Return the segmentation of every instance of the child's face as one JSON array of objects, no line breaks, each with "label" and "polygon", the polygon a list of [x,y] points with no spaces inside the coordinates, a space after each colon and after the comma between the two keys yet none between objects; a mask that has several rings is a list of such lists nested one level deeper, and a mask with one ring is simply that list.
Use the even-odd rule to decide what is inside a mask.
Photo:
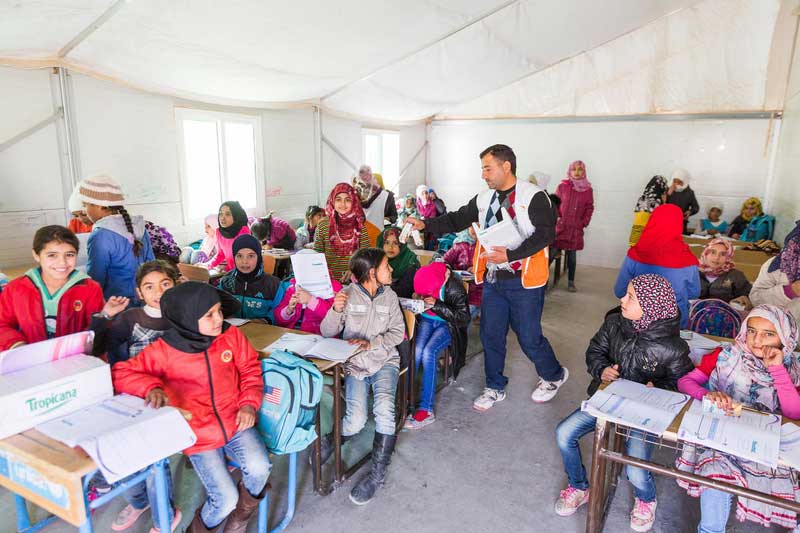
[{"label": "child's face", "polygon": [[70,244],[55,241],[51,241],[45,245],[38,255],[33,251],[33,256],[36,261],[41,267],[43,277],[50,280],[58,282],[65,282],[75,269],[77,260],[77,250]]},{"label": "child's face", "polygon": [[633,321],[640,320],[644,314],[634,290],[633,284],[629,282],[626,294],[620,299],[622,313],[623,317]]},{"label": "child's face", "polygon": [[160,299],[165,291],[175,286],[175,282],[163,272],[151,272],[142,278],[141,284],[137,287],[137,293],[140,299],[144,301],[146,305],[156,309],[160,309]]},{"label": "child's face", "polygon": [[222,206],[219,211],[218,215],[220,226],[227,228],[233,224],[234,219],[231,211],[229,206]]},{"label": "child's face", "polygon": [[680,188],[684,186],[684,182],[680,179],[677,178],[673,179],[673,184],[676,188]]},{"label": "child's face", "polygon": [[223,318],[221,310],[221,303],[217,303],[207,311],[205,315],[198,320],[198,331],[203,335],[215,337],[221,334],[222,330]]},{"label": "child's face", "polygon": [[352,199],[348,193],[340,193],[335,196],[334,201],[334,207],[335,211],[341,215],[345,215],[349,213],[352,209]]},{"label": "child's face", "polygon": [[392,269],[388,261],[388,257],[384,257],[379,266],[375,271],[375,275],[378,282],[383,285],[391,285],[392,281]]},{"label": "child's face", "polygon": [[709,248],[709,252],[706,258],[707,264],[713,268],[717,268],[721,267],[725,264],[726,258],[726,250],[724,246],[719,244],[715,244]]},{"label": "child's face", "polygon": [[747,331],[746,342],[747,346],[756,357],[763,358],[763,348],[768,347],[783,348],[782,344],[773,324],[767,319],[760,317],[752,317],[747,320]]},{"label": "child's face", "polygon": [[718,222],[720,218],[721,214],[721,210],[720,210],[716,208],[712,208],[709,212],[708,214],[709,218],[710,221],[714,222]]},{"label": "child's face", "polygon": [[214,237],[216,232],[215,228],[207,224],[205,226],[205,231],[206,235],[210,238]]},{"label": "child's face", "polygon": [[89,203],[84,203],[84,209],[91,223],[95,223],[99,220],[108,215],[108,208]]},{"label": "child's face", "polygon": [[413,208],[415,205],[415,200],[412,198],[407,198],[405,201],[405,207],[408,208]]},{"label": "child's face", "polygon": [[384,240],[383,249],[389,259],[392,259],[398,256],[400,252],[400,244],[397,238],[394,234],[391,234]]},{"label": "child's face", "polygon": [[572,170],[571,174],[574,179],[582,179],[584,176],[584,170],[581,166],[577,166]]},{"label": "child's face", "polygon": [[751,218],[756,215],[757,211],[756,207],[753,205],[748,205],[744,207],[744,213],[747,217]]},{"label": "child's face", "polygon": [[235,256],[235,263],[237,270],[245,274],[249,274],[255,270],[257,266],[258,256],[255,251],[248,248],[245,248],[238,251]]},{"label": "child's face", "polygon": [[323,218],[323,213],[319,213],[311,217],[310,222],[310,226],[312,227],[316,227],[319,223],[322,218]]}]

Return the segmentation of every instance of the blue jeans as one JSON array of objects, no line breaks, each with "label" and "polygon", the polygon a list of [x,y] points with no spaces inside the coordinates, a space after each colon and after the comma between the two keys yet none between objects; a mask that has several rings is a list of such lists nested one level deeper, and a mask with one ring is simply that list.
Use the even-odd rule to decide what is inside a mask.
[{"label": "blue jeans", "polygon": [[[159,520],[155,481],[155,475],[151,472],[146,479],[125,492],[124,497],[129,504],[137,510],[142,510],[150,505],[154,527],[158,528]],[[173,487],[169,464],[165,464],[165,468],[167,491],[169,502],[169,521],[171,524],[174,514]],[[138,473],[132,475],[137,475]]]},{"label": "blue jeans", "polygon": [[255,496],[260,494],[266,485],[271,466],[265,444],[255,428],[251,428],[238,432],[222,447],[188,456],[207,493],[207,498],[201,512],[201,518],[208,529],[214,529],[235,509],[238,499],[238,489],[227,468],[225,456],[229,456],[241,467],[243,484],[249,493]]},{"label": "blue jeans", "polygon": [[346,392],[346,413],[342,426],[342,436],[351,436],[360,432],[366,424],[369,392],[371,386],[373,393],[373,411],[375,418],[376,432],[386,435],[395,435],[395,400],[399,371],[398,367],[386,364],[374,374],[363,379],[347,376],[345,380]]},{"label": "blue jeans", "polygon": [[[570,486],[580,490],[587,490],[589,486],[585,468],[582,462],[579,441],[584,436],[595,430],[596,418],[584,412],[579,408],[560,422],[556,428],[556,438]],[[655,482],[650,472],[644,469],[626,466],[626,474],[634,489],[635,496],[645,502],[653,502],[656,498]],[[644,441],[645,434],[636,430],[631,430],[630,436],[626,441],[626,453],[630,456],[649,461],[655,444]]]},{"label": "blue jeans", "polygon": [[422,388],[418,408],[429,412],[433,412],[433,403],[436,384],[436,371],[437,355],[451,343],[451,338],[447,322],[421,317],[416,335],[415,348],[415,364],[418,372],[421,363],[423,369],[422,382]]},{"label": "blue jeans", "polygon": [[547,381],[557,381],[563,377],[563,369],[557,359],[549,342],[542,333],[541,318],[544,302],[545,288],[527,289],[523,288],[521,280],[518,276],[512,279],[499,279],[494,283],[484,283],[481,310],[480,337],[484,350],[484,362],[487,387],[497,390],[504,390],[509,379],[503,375],[506,355],[506,339],[509,327],[514,331],[524,353],[534,364],[540,378]]},{"label": "blue jeans", "polygon": [[732,494],[714,489],[707,488],[702,491],[700,498],[701,512],[701,519],[697,531],[699,533],[725,533],[732,500]]}]

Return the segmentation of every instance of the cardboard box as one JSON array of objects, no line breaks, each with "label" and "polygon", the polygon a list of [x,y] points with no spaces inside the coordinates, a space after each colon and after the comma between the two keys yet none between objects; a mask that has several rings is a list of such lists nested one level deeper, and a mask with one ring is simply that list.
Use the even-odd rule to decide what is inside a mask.
[{"label": "cardboard box", "polygon": [[0,439],[19,433],[44,422],[67,414],[84,407],[104,400],[113,396],[113,390],[109,365],[98,358],[82,355],[76,356],[32,367],[0,376]]}]

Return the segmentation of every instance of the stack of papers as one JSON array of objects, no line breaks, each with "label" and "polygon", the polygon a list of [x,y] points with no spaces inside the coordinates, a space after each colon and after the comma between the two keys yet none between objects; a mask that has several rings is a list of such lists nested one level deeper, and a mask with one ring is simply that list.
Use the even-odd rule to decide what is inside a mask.
[{"label": "stack of papers", "polygon": [[[524,239],[515,222],[505,208],[501,208],[501,212],[503,219],[499,222],[489,227],[481,229],[476,223],[473,223],[473,229],[475,230],[478,241],[484,249],[488,251],[495,247],[504,247],[509,250],[513,250],[519,247]],[[508,263],[503,264],[508,266]]]},{"label": "stack of papers", "polygon": [[590,399],[583,402],[581,407],[583,411],[597,417],[638,429],[660,436],[664,433],[680,411],[690,399],[688,395],[647,386],[624,379],[618,379],[602,390],[598,390]]},{"label": "stack of papers", "polygon": [[743,458],[774,467],[778,465],[781,437],[781,417],[777,415],[744,410],[741,416],[737,417],[708,413],[703,411],[701,402],[694,402],[683,418],[678,434],[681,440],[735,455]]},{"label": "stack of papers", "polygon": [[294,353],[303,357],[311,357],[339,362],[344,362],[360,350],[360,347],[342,339],[328,338],[316,335],[308,335],[289,333],[285,333],[279,339],[260,351],[272,352],[278,350]]},{"label": "stack of papers", "polygon": [[195,445],[196,436],[178,410],[170,407],[156,409],[145,406],[143,399],[127,395],[119,395],[64,416],[39,425],[36,429],[46,435],[71,447],[80,446],[97,464],[107,481],[112,483],[124,478],[160,460]]}]

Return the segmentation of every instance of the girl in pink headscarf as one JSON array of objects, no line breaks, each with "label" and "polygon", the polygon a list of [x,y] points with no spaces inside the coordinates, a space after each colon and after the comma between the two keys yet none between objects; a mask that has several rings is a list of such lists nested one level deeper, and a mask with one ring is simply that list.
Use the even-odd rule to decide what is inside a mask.
[{"label": "girl in pink headscarf", "polygon": [[748,296],[752,286],[741,271],[735,269],[733,258],[734,248],[729,239],[715,238],[706,245],[699,259],[699,266],[701,290],[700,299],[714,298],[729,302],[737,302],[749,310],[752,306]]},{"label": "girl in pink headscarf", "polygon": [[565,250],[568,273],[568,288],[569,292],[575,292],[576,251],[584,249],[584,230],[590,223],[594,208],[592,187],[586,176],[586,168],[584,163],[578,160],[571,163],[566,176],[556,189],[556,195],[562,200],[559,209],[559,216],[556,226],[556,236],[553,244],[554,254],[559,250]]},{"label": "girl in pink headscarf", "polygon": [[202,240],[183,248],[180,260],[183,263],[193,264],[209,262],[214,258],[217,252],[217,239],[216,232],[219,226],[218,218],[216,214],[211,214],[206,217],[204,223],[205,236]]}]

